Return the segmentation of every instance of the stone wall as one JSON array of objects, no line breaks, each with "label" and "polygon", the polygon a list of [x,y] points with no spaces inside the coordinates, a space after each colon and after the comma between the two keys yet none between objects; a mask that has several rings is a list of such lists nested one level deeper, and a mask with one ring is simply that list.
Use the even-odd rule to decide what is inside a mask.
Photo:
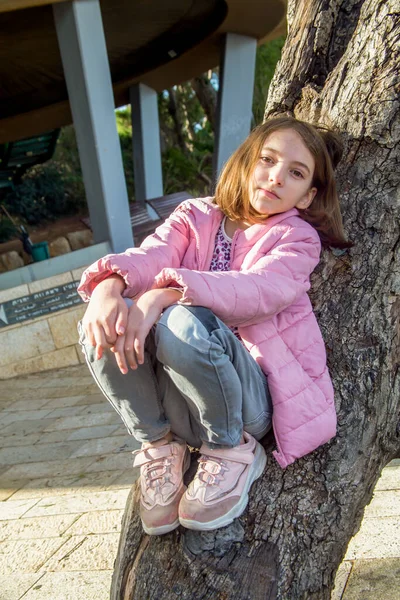
[{"label": "stone wall", "polygon": [[[25,374],[38,372],[83,363],[84,359],[78,343],[77,324],[85,312],[86,306],[82,304],[31,320],[6,327],[0,329],[0,379],[5,379]],[[20,297],[49,289],[56,286],[79,280],[85,266],[71,271],[5,290],[0,291],[0,304]]]},{"label": "stone wall", "polygon": [[[88,229],[84,229],[68,233],[64,236],[59,236],[48,243],[50,258],[52,258],[85,248],[93,245],[93,236],[92,231]],[[0,245],[0,273],[11,271],[33,263],[32,257],[23,251],[21,242],[14,242],[18,245],[18,249],[3,251],[1,249],[10,244],[5,243]]]}]

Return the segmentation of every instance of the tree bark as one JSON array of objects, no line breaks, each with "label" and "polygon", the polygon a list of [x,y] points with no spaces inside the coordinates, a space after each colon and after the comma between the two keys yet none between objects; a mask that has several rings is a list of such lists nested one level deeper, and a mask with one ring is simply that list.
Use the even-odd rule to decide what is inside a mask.
[{"label": "tree bark", "polygon": [[175,90],[172,88],[168,89],[169,98],[168,109],[171,117],[174,124],[174,130],[178,144],[184,154],[188,155],[189,150],[186,144],[185,139],[184,130],[184,126],[179,110]]},{"label": "tree bark", "polygon": [[271,456],[273,439],[267,439],[267,465],[264,475],[253,487],[247,511],[230,526],[210,533],[192,532],[180,528],[169,535],[150,538],[142,533],[133,491],[127,505],[112,588],[112,600],[262,600],[329,600],[336,572],[352,536],[356,533],[382,468],[400,453],[400,374],[400,274],[399,253],[400,242],[399,173],[399,88],[398,77],[400,25],[396,0],[302,0],[290,6],[290,28],[288,38],[271,87],[265,116],[287,111],[302,119],[334,125],[344,136],[346,151],[337,173],[346,229],[355,246],[350,251],[326,252],[313,278],[312,299],[326,342],[330,369],[334,382],[339,424],[336,439],[282,471]]},{"label": "tree bark", "polygon": [[182,128],[185,133],[187,151],[192,152],[193,150],[193,142],[195,137],[195,133],[193,123],[190,118],[188,108],[187,100],[188,92],[192,94],[191,86],[186,83],[186,86],[182,85],[178,85],[177,89],[179,92],[179,110],[181,117]]},{"label": "tree bark", "polygon": [[211,81],[205,73],[200,76],[192,79],[191,84],[202,107],[214,131],[215,131],[215,119],[217,100],[217,92],[211,83]]}]

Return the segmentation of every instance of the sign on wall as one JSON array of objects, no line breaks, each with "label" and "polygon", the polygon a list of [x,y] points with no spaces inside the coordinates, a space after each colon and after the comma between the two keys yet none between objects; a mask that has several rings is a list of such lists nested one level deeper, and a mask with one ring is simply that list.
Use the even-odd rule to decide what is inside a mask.
[{"label": "sign on wall", "polygon": [[56,312],[83,303],[76,290],[79,284],[79,280],[69,283],[11,300],[0,304],[0,327],[4,327]]}]

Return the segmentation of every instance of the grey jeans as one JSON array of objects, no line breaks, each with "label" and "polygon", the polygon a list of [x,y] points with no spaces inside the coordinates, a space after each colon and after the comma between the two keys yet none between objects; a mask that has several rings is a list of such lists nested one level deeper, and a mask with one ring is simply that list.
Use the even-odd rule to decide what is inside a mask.
[{"label": "grey jeans", "polygon": [[119,370],[113,353],[105,351],[101,359],[95,361],[95,349],[86,342],[83,327],[79,323],[80,343],[91,373],[102,392],[120,415],[130,433],[140,442],[155,441],[171,431],[194,447],[200,447],[204,440],[212,447],[232,447],[239,444],[243,429],[259,439],[271,428],[272,406],[266,378],[260,367],[230,329],[209,310],[203,307],[187,307],[180,305],[173,305],[166,310],[148,335],[145,347],[145,363],[123,375]]}]

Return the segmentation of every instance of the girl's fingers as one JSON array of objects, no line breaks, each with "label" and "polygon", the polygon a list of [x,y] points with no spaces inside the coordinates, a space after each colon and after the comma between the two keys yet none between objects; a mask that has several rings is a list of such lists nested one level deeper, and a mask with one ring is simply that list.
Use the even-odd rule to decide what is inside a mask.
[{"label": "girl's fingers", "polygon": [[93,330],[95,342],[96,347],[108,348],[110,344],[107,341],[106,336],[104,330],[102,326],[96,325],[96,326]]},{"label": "girl's fingers", "polygon": [[115,330],[117,335],[124,335],[126,330],[127,324],[127,320],[128,310],[126,306],[125,304],[125,306],[126,310],[121,310],[118,314],[115,325]]},{"label": "girl's fingers", "polygon": [[125,336],[125,353],[127,361],[131,369],[135,370],[137,367],[137,357],[135,352],[134,341],[136,337],[137,321],[136,308],[134,304],[128,314],[126,333]]},{"label": "girl's fingers", "polygon": [[128,325],[127,331],[125,337],[125,343],[124,347],[126,359],[128,364],[130,368],[135,370],[137,367],[137,363],[136,356],[134,348],[135,333],[132,325]]},{"label": "girl's fingers", "polygon": [[131,339],[130,343],[126,342],[125,345],[125,353],[126,359],[131,369],[135,370],[137,368],[137,364],[136,355],[134,350],[134,346],[132,341]]},{"label": "girl's fingers", "polygon": [[119,336],[113,348],[113,350],[117,364],[122,374],[128,374],[128,368],[127,363],[125,357],[125,353],[124,348],[125,340],[123,336]]},{"label": "girl's fingers", "polygon": [[134,349],[135,351],[138,364],[143,364],[144,360],[144,340],[140,334],[135,338],[134,345]]},{"label": "girl's fingers", "polygon": [[102,326],[104,333],[105,338],[108,344],[114,344],[116,341],[117,336],[115,328],[112,326],[110,324],[105,318]]},{"label": "girl's fingers", "polygon": [[111,314],[109,318],[103,317],[102,322],[102,327],[103,327],[106,339],[109,344],[114,344],[118,336],[125,334],[126,328],[128,309],[123,299],[122,302],[118,308],[116,313]]},{"label": "girl's fingers", "polygon": [[92,346],[96,346],[96,343],[94,335],[92,330],[92,326],[90,320],[87,320],[86,315],[86,313],[82,320],[82,326],[83,330],[87,343],[91,345]]},{"label": "girl's fingers", "polygon": [[86,327],[83,325],[84,330],[86,338],[89,344],[94,347],[96,346],[96,342],[95,337],[90,327]]}]

